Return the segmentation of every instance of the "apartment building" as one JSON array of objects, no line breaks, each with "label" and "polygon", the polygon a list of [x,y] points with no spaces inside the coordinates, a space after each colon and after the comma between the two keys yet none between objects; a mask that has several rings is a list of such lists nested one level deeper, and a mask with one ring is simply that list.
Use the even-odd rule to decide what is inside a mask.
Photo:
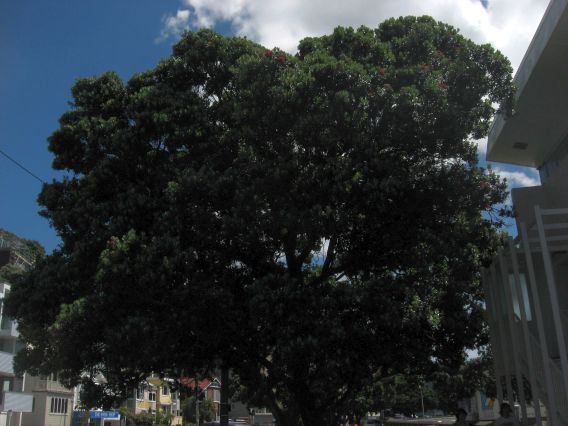
[{"label": "apartment building", "polygon": [[[512,117],[498,117],[492,127],[488,141],[487,160],[537,168],[540,174],[541,186],[512,189],[512,200],[516,215],[517,237],[508,239],[505,246],[482,273],[486,297],[486,309],[495,361],[498,399],[518,403],[520,420],[526,426],[530,412],[529,400],[533,400],[534,414],[538,426],[544,421],[553,426],[568,425],[568,360],[567,355],[568,323],[568,0],[552,0],[515,76],[515,80],[518,90],[515,111]],[[524,382],[527,386],[515,386]]]},{"label": "apartment building", "polygon": [[13,321],[5,316],[3,310],[3,301],[6,294],[10,289],[10,285],[6,283],[0,283],[0,393],[0,425],[19,425],[20,419],[22,413],[14,410],[15,407],[10,404],[10,400],[13,396],[20,397],[20,404],[28,406],[23,408],[26,410],[30,409],[29,404],[33,405],[33,395],[23,395],[23,378],[18,377],[14,374],[13,363],[14,355],[20,348],[17,329]]},{"label": "apartment building", "polygon": [[26,374],[19,378],[15,373],[13,367],[13,360],[16,353],[21,347],[16,323],[3,314],[3,301],[6,294],[10,289],[10,283],[0,283],[0,384],[1,388],[0,401],[0,426],[70,426],[73,403],[73,393],[71,389],[66,388],[59,383],[55,374],[48,377],[37,377]]},{"label": "apartment building", "polygon": [[[35,377],[25,373],[21,378],[15,374],[13,366],[14,356],[22,348],[16,322],[4,314],[4,300],[11,287],[10,283],[0,282],[0,426],[70,426],[73,407],[73,391],[64,387],[57,381],[57,374],[49,377]],[[4,237],[0,237],[0,268],[9,264],[21,269],[31,268],[35,259],[28,247],[11,234],[9,238],[5,238],[5,232]]]},{"label": "apartment building", "polygon": [[19,426],[71,426],[73,407],[73,390],[65,387],[57,380],[57,375],[53,374],[48,377],[40,377],[25,375],[25,382],[23,387],[24,393],[33,395],[33,408],[31,412],[23,413],[22,417],[22,421]]},{"label": "apartment building", "polygon": [[138,388],[133,390],[131,395],[126,402],[126,406],[130,412],[135,414],[144,413],[154,413],[158,410],[166,414],[172,414],[171,426],[182,425],[181,404],[178,391],[172,389],[172,380],[164,379],[157,377],[149,377],[145,383],[141,383]]}]

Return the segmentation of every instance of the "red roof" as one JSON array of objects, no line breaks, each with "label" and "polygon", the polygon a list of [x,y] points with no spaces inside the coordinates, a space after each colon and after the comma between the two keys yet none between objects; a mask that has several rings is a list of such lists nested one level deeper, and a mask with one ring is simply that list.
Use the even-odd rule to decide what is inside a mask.
[{"label": "red roof", "polygon": [[[186,377],[181,377],[180,380],[180,384],[186,387],[190,388],[195,389],[195,380],[194,378]],[[210,385],[214,383],[214,382],[208,379],[204,379],[202,380],[198,380],[197,382],[200,389],[203,390],[207,389]]]}]

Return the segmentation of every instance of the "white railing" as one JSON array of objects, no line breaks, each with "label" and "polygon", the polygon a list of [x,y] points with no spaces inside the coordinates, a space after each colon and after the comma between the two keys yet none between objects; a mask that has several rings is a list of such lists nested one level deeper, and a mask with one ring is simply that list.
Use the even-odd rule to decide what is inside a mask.
[{"label": "white railing", "polygon": [[550,405],[550,398],[554,398],[558,413],[565,424],[568,423],[568,408],[566,405],[566,395],[563,380],[562,372],[559,366],[551,359],[547,359],[547,365],[551,373],[553,395],[548,395],[546,390],[545,375],[545,365],[539,351],[540,347],[540,343],[534,335],[530,334],[530,338],[531,346],[535,349],[533,352],[533,364],[539,386],[539,392],[543,397],[547,409]]},{"label": "white railing", "polygon": [[[519,378],[519,372],[515,367],[517,362],[522,376],[532,381],[541,400],[551,409],[549,422],[556,426],[568,426],[568,364],[567,360],[568,338],[568,309],[562,310],[566,305],[558,297],[558,286],[566,285],[565,276],[559,276],[558,267],[568,249],[568,209],[542,209],[536,205],[534,221],[527,229],[521,222],[516,245],[511,244],[497,255],[492,266],[485,275],[488,280],[488,296],[492,298],[493,311],[492,331],[497,337],[496,342],[501,348],[496,360],[502,375]],[[539,333],[542,343],[522,322],[515,311],[526,307],[532,312],[532,321],[537,321]],[[554,341],[558,343],[558,359],[551,358],[555,354],[546,354],[548,345],[544,330],[554,326]],[[532,297],[527,298],[531,301],[541,300],[542,306],[531,308],[524,304],[523,283]],[[516,277],[516,290],[511,293],[509,287],[512,274]],[[546,309],[550,314],[545,322],[541,314],[541,309]],[[547,289],[547,298],[542,298],[541,289]],[[521,274],[527,279],[526,283],[518,281]],[[511,298],[517,299],[511,304]],[[509,380],[507,386],[512,387]]]}]

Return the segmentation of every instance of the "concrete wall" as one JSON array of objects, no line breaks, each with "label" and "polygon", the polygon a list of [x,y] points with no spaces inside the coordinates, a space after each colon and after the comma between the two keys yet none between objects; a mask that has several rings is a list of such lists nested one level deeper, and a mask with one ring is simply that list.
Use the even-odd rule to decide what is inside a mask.
[{"label": "concrete wall", "polygon": [[43,424],[44,419],[46,411],[46,402],[45,398],[40,398],[34,395],[34,411],[31,413],[25,413],[22,417],[22,426],[34,426]]}]

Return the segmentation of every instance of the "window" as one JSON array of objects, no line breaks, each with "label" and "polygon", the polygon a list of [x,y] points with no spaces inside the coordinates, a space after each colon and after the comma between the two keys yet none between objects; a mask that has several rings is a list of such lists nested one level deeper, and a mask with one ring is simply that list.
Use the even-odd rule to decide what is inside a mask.
[{"label": "window", "polygon": [[141,384],[136,390],[136,399],[141,400],[145,399],[144,398],[144,388]]},{"label": "window", "polygon": [[0,403],[2,403],[3,399],[4,392],[13,390],[12,389],[12,383],[13,385],[12,379],[0,379]]},{"label": "window", "polygon": [[56,372],[51,374],[49,379],[52,381],[57,381],[58,379],[58,373]]},{"label": "window", "polygon": [[[522,294],[522,298],[527,321],[532,321],[531,308],[528,292],[527,284],[525,274],[521,273],[519,276],[519,280]],[[515,316],[519,319],[521,318],[520,303],[520,299],[516,287],[515,278],[513,274],[509,274],[509,280],[513,302],[513,308]]]},{"label": "window", "polygon": [[219,402],[220,400],[220,390],[218,389],[214,389],[213,394],[213,401],[215,402]]},{"label": "window", "polygon": [[164,395],[169,395],[170,393],[169,387],[167,386],[163,386],[162,393]]},{"label": "window", "polygon": [[11,328],[12,324],[12,320],[4,315],[3,315],[1,319],[0,325],[1,329],[5,330],[9,330]]},{"label": "window", "polygon": [[156,393],[155,391],[151,391],[150,393],[149,391],[149,400],[152,401],[156,401]]},{"label": "window", "polygon": [[50,413],[55,414],[66,414],[68,409],[68,399],[65,398],[53,397],[52,396],[51,401]]}]

